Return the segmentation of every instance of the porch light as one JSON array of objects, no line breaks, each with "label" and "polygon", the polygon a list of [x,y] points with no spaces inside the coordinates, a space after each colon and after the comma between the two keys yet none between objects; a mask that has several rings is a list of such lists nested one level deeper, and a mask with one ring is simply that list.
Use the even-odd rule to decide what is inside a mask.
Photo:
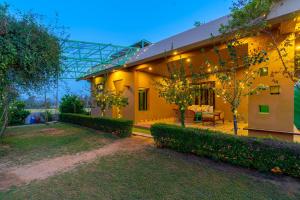
[{"label": "porch light", "polygon": [[191,63],[191,59],[189,57],[186,61],[189,63],[190,61]]},{"label": "porch light", "polygon": [[152,71],[152,67],[149,67],[148,70],[151,71]]}]

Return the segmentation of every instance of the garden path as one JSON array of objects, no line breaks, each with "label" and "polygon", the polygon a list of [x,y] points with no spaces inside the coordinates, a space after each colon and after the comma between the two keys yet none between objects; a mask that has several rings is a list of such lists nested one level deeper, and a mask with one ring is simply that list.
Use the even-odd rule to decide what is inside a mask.
[{"label": "garden path", "polygon": [[4,190],[9,188],[12,186],[18,186],[23,184],[27,184],[33,181],[46,179],[51,176],[71,170],[83,163],[88,163],[93,161],[98,158],[114,154],[120,152],[129,152],[141,150],[148,146],[153,145],[153,140],[148,138],[132,137],[133,138],[122,139],[115,142],[107,145],[101,148],[86,152],[79,153],[74,155],[67,155],[61,156],[54,158],[41,160],[25,165],[21,166],[13,167],[0,171],[0,190]]}]

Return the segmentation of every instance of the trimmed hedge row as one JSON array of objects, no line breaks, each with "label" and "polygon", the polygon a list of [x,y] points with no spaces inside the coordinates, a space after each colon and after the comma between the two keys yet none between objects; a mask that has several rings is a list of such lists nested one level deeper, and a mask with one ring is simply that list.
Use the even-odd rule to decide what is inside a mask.
[{"label": "trimmed hedge row", "polygon": [[122,138],[131,136],[132,132],[133,125],[133,121],[129,120],[122,119],[102,118],[98,117],[94,117],[86,115],[74,114],[67,113],[63,113],[59,116],[60,121],[79,125],[107,132],[113,133],[117,135]]},{"label": "trimmed hedge row", "polygon": [[267,139],[263,139],[235,136],[225,134],[220,132],[212,131],[205,129],[183,128],[177,126],[164,124],[156,124],[151,127],[151,132],[158,147],[165,147],[173,149],[180,152],[191,153],[201,156],[209,157],[210,158],[227,162],[232,164],[255,169],[265,172],[270,172],[289,175],[295,177],[300,177],[300,144],[283,142]]}]

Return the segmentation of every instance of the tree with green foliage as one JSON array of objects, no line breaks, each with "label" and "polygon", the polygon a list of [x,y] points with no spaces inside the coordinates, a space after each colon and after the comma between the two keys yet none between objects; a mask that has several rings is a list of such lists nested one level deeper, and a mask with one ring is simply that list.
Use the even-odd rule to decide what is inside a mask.
[{"label": "tree with green foliage", "polygon": [[121,113],[121,109],[125,107],[129,104],[128,102],[128,98],[124,97],[122,93],[121,92],[117,92],[112,95],[112,104],[111,102],[112,106],[114,106],[117,110],[117,118],[121,118],[122,117]]},{"label": "tree with green foliage", "polygon": [[59,109],[61,113],[75,113],[80,114],[84,113],[84,105],[80,98],[76,95],[74,95],[66,94],[66,95],[62,97],[60,104]]},{"label": "tree with green foliage", "polygon": [[112,109],[114,106],[117,110],[117,118],[121,118],[121,109],[127,106],[128,104],[128,98],[124,97],[122,93],[121,92],[117,92],[111,91],[105,89],[105,90],[102,91],[98,93],[97,92],[94,94],[94,98],[96,102],[97,106],[100,110],[100,114],[103,118],[105,115],[105,111],[108,109]]},{"label": "tree with green foliage", "polygon": [[105,113],[106,109],[110,108],[112,105],[112,93],[110,91],[104,90],[99,93],[95,93],[94,95],[94,98],[98,108],[100,109],[100,116],[103,117],[105,116]]},{"label": "tree with green foliage", "polygon": [[181,126],[185,128],[185,113],[189,106],[193,105],[194,95],[194,88],[192,82],[192,78],[193,77],[189,78],[186,72],[185,67],[183,60],[184,59],[180,59],[180,67],[167,65],[168,72],[168,76],[163,78],[162,80],[158,81],[155,82],[155,86],[158,92],[160,97],[164,98],[168,103],[177,105],[178,108],[180,113]]},{"label": "tree with green foliage", "polygon": [[[268,86],[262,84],[254,85],[254,81],[259,79],[260,75],[260,70],[253,70],[253,67],[260,64],[268,61],[268,57],[266,51],[259,49],[255,49],[250,53],[243,54],[239,53],[239,47],[243,45],[240,41],[231,39],[225,43],[226,48],[222,51],[228,51],[225,53],[221,54],[221,51],[218,46],[214,46],[214,51],[218,61],[214,62],[208,59],[205,63],[201,68],[207,70],[199,72],[204,74],[215,75],[217,84],[214,90],[217,96],[218,97],[223,99],[224,103],[228,103],[230,105],[233,116],[233,129],[236,136],[238,133],[238,109],[241,103],[243,97],[247,96],[256,95],[260,94],[261,91],[265,91],[268,87]],[[243,74],[241,74],[241,70],[245,70]],[[194,76],[198,76],[197,72]]]},{"label": "tree with green foliage", "polygon": [[4,132],[8,122],[9,107],[16,97],[21,92],[34,91],[42,89],[46,85],[50,85],[56,81],[61,71],[60,62],[60,56],[61,50],[59,40],[53,32],[58,29],[45,26],[45,25],[40,22],[38,16],[31,13],[26,13],[18,14],[10,12],[7,5],[2,4],[0,7],[0,108],[0,123],[1,127],[0,132],[0,136],[2,136]]}]

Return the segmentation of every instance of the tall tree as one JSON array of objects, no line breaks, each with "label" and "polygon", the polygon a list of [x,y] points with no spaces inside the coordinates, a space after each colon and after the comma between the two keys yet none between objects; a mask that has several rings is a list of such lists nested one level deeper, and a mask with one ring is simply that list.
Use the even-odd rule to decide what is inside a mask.
[{"label": "tall tree", "polygon": [[186,72],[186,69],[184,64],[183,59],[180,59],[180,64],[179,66],[173,65],[172,67],[169,63],[167,66],[168,72],[168,76],[163,78],[162,80],[158,81],[155,82],[155,85],[160,97],[164,98],[168,103],[172,104],[177,105],[180,115],[181,126],[185,128],[185,113],[189,106],[193,105],[194,95],[194,88],[192,83],[193,79],[193,76],[188,76]]},{"label": "tall tree", "polygon": [[10,12],[8,6],[2,4],[0,7],[0,101],[0,123],[1,127],[0,132],[0,136],[2,136],[7,125],[8,117],[8,109],[10,104],[20,92],[34,91],[42,89],[46,85],[50,85],[54,83],[61,71],[60,62],[60,56],[61,50],[59,40],[54,33],[57,29],[54,27],[46,26],[39,21],[39,17],[37,15],[30,13],[25,13],[17,14]]},{"label": "tall tree", "polygon": [[[230,19],[228,25],[221,25],[219,30],[221,34],[219,40],[221,41],[213,47],[216,58],[216,61],[207,58],[206,62],[193,73],[195,77],[200,77],[204,75],[215,75],[218,84],[214,89],[218,97],[222,98],[224,102],[230,105],[233,116],[233,125],[234,133],[238,134],[238,109],[244,96],[248,96],[258,94],[262,91],[267,89],[268,87],[262,84],[256,85],[253,84],[255,79],[259,78],[259,70],[253,70],[252,68],[257,65],[269,61],[266,49],[253,48],[249,53],[248,51],[244,54],[239,53],[239,48],[246,44],[251,46],[247,42],[243,42],[243,38],[250,36],[255,36],[266,30],[268,26],[266,19],[267,15],[270,11],[273,4],[279,1],[275,0],[238,0],[233,3]],[[220,47],[222,47],[225,52],[226,57],[221,52]],[[242,70],[244,70],[245,74],[241,74]],[[212,40],[217,39],[212,36]],[[206,52],[202,50],[205,56]]]},{"label": "tall tree", "polygon": [[226,42],[222,54],[219,47],[217,46],[214,47],[214,53],[217,58],[215,62],[213,60],[207,59],[205,63],[201,68],[206,69],[205,71],[201,70],[200,74],[205,74],[214,75],[216,79],[218,84],[215,86],[214,90],[218,98],[222,98],[224,102],[230,105],[231,110],[233,117],[233,126],[234,134],[237,135],[238,133],[238,109],[241,103],[243,97],[260,94],[259,93],[265,90],[269,87],[264,84],[254,85],[254,81],[260,77],[261,70],[253,70],[253,66],[266,62],[268,59],[267,53],[263,50],[259,49],[255,49],[250,53],[247,52],[244,54],[240,52],[244,45],[239,41],[232,38]]}]

